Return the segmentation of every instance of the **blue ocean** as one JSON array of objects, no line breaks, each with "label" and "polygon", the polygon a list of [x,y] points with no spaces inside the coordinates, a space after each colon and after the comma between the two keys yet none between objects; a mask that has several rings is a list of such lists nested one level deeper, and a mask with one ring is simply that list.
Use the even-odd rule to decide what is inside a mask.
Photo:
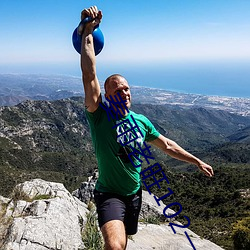
[{"label": "blue ocean", "polygon": [[[99,62],[97,57],[97,71],[99,80],[103,81],[110,75],[116,73],[124,75],[127,79],[130,85],[142,86],[156,88],[185,93],[190,93],[206,95],[220,96],[237,97],[250,98],[250,61],[228,62],[194,63],[184,63],[180,62],[176,63],[168,63],[164,62],[152,63],[148,62],[140,63],[131,61],[131,63],[114,63],[116,62],[105,63]],[[71,64],[55,64],[23,65],[16,68],[17,73],[60,74],[81,77],[79,62],[77,61]],[[0,73],[13,72],[15,73],[12,68],[6,68],[0,67]]]},{"label": "blue ocean", "polygon": [[156,65],[156,64],[148,65],[150,64],[122,65],[109,65],[97,68],[102,78],[105,79],[107,75],[114,73],[119,73],[125,76],[131,85],[143,86],[157,88],[186,93],[221,96],[250,98],[250,62],[240,63],[226,63],[228,62],[220,63],[216,63],[191,63],[187,64],[183,63],[168,64],[164,63]]}]

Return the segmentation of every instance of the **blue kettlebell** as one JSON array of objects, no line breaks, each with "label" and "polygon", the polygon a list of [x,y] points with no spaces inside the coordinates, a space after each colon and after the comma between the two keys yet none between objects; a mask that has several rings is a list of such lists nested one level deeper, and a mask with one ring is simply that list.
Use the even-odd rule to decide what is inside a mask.
[{"label": "blue kettlebell", "polygon": [[[95,55],[97,55],[102,51],[104,44],[104,37],[102,32],[99,27],[99,25],[97,25],[96,27],[95,25],[92,35],[93,35],[93,39],[94,45]],[[85,25],[88,22],[92,21],[92,18],[90,17],[86,17],[86,18],[82,20],[79,24],[79,25],[74,31],[72,37],[72,42],[75,49],[79,54],[81,54],[81,50],[82,36],[78,34],[78,28],[81,24]]]}]

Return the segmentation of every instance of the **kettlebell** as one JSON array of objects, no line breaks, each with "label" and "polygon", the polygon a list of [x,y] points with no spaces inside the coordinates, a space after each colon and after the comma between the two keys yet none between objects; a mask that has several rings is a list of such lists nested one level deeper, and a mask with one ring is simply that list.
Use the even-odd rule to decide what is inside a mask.
[{"label": "kettlebell", "polygon": [[[99,27],[99,24],[95,26],[92,34],[93,36],[94,47],[95,55],[97,55],[102,51],[104,44],[104,37],[102,32]],[[78,53],[81,54],[81,50],[82,36],[78,34],[78,27],[83,24],[84,25],[88,22],[92,21],[93,20],[91,17],[87,17],[81,21],[78,26],[74,31],[72,35],[72,40],[73,46]]]}]

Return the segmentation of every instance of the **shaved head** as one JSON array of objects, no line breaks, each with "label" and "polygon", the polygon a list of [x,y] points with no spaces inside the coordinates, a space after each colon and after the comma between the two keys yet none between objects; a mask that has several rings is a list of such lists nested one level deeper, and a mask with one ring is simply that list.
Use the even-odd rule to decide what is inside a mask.
[{"label": "shaved head", "polygon": [[120,96],[126,103],[127,108],[130,108],[131,104],[131,94],[129,85],[127,81],[122,75],[118,74],[113,74],[107,78],[104,84],[105,92],[105,97],[108,101],[109,98],[117,98],[116,95],[119,94]]},{"label": "shaved head", "polygon": [[127,82],[126,80],[122,75],[118,74],[114,74],[110,76],[105,80],[104,87],[106,93],[107,91],[107,90],[111,82],[122,79]]}]

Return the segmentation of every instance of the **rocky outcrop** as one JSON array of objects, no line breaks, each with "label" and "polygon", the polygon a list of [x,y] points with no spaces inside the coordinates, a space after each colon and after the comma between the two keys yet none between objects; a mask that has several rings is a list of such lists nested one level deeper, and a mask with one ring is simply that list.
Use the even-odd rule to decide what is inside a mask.
[{"label": "rocky outcrop", "polygon": [[84,247],[81,236],[81,232],[83,225],[86,220],[86,214],[88,210],[86,205],[75,198],[68,192],[62,184],[48,182],[38,179],[37,179],[20,184],[16,186],[13,192],[13,199],[7,200],[2,199],[2,207],[5,206],[5,214],[1,219],[10,222],[6,224],[7,228],[2,228],[2,233],[5,237],[0,244],[2,250],[29,250],[64,249],[72,250],[75,249],[83,249]]},{"label": "rocky outcrop", "polygon": [[137,234],[132,237],[132,240],[129,240],[127,250],[150,250],[154,249],[163,250],[190,250],[195,249],[191,245],[185,234],[187,232],[196,250],[223,250],[222,248],[211,242],[207,240],[201,238],[190,230],[188,229],[177,229],[175,235],[170,227],[166,224],[161,225],[149,224],[145,224],[139,223],[139,229]]},{"label": "rocky outcrop", "polygon": [[88,177],[88,180],[84,182],[81,183],[80,187],[76,190],[72,192],[72,195],[76,197],[80,200],[85,203],[88,203],[89,201],[93,201],[94,197],[94,190],[96,182],[98,178],[99,174],[97,169],[95,169],[92,176]]},{"label": "rocky outcrop", "polygon": [[[11,199],[0,196],[0,250],[45,250],[49,249],[54,250],[76,250],[85,249],[82,238],[82,234],[87,218],[86,216],[89,212],[87,205],[69,193],[62,184],[58,183],[49,182],[39,179],[36,179],[19,184],[14,188]],[[197,250],[199,249],[206,250],[219,250],[223,249],[207,240],[201,239],[198,235],[187,229],[176,229],[176,234],[173,233],[167,222],[158,225],[140,222],[138,233],[129,240],[127,250],[150,249],[158,249],[187,250],[192,248],[184,232],[186,230]],[[162,212],[157,205],[153,198],[147,192],[143,192],[143,202],[141,218],[144,219],[152,215],[159,217]],[[85,184],[93,183],[93,179],[90,178]],[[172,210],[167,213],[175,213]]]}]

